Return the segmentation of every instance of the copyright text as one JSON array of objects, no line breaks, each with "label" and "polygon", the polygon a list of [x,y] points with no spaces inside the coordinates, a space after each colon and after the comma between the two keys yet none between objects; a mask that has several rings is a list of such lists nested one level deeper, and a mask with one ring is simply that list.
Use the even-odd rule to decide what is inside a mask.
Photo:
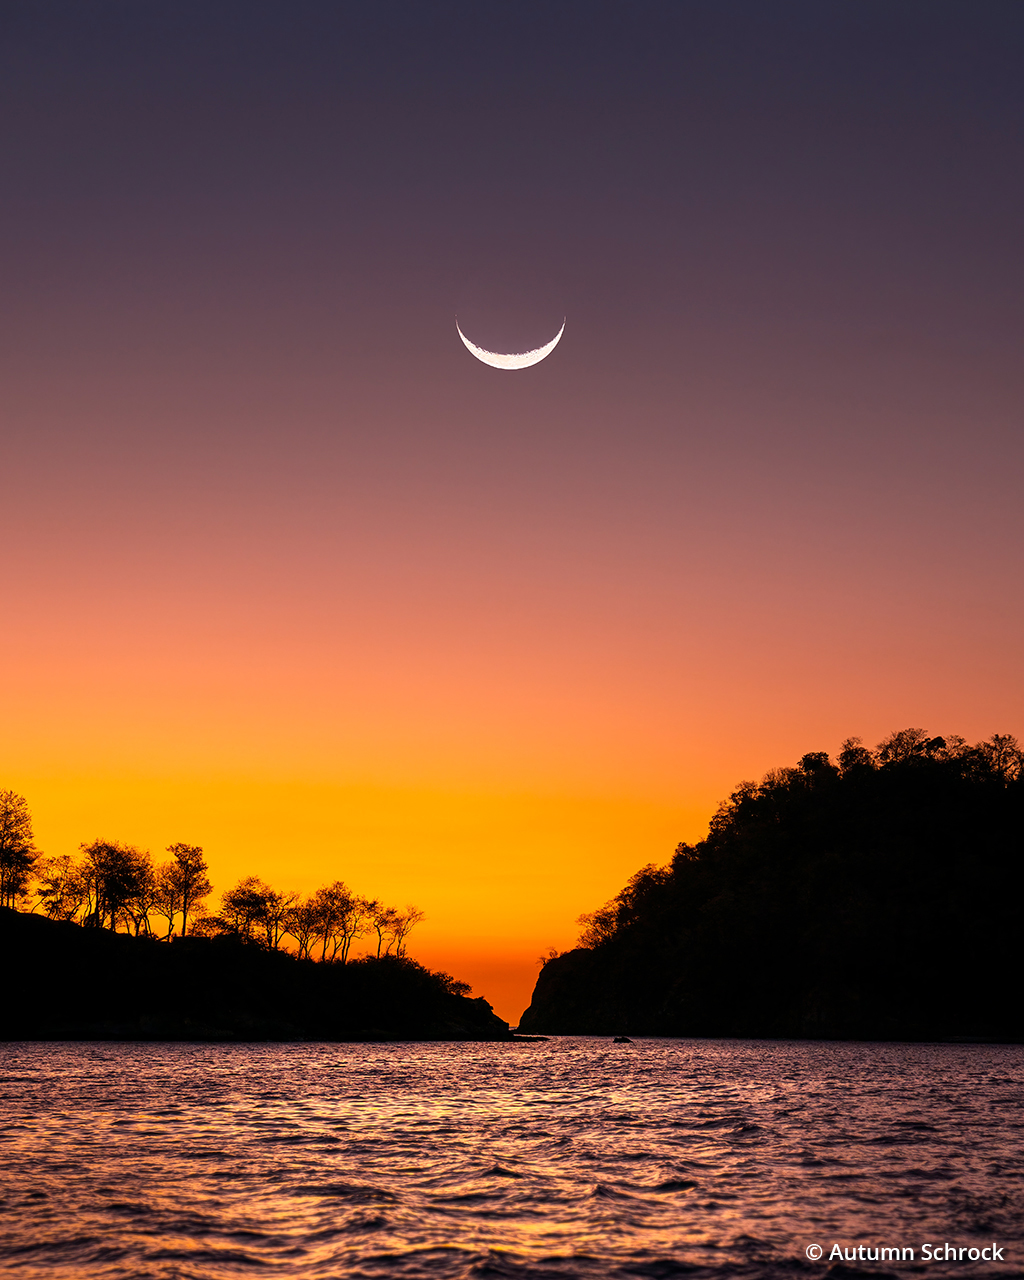
[{"label": "copyright text", "polygon": [[[849,1247],[834,1243],[826,1258],[830,1261],[916,1261],[919,1256],[921,1261],[1005,1261],[1004,1247],[994,1243],[984,1246],[953,1245],[947,1242],[942,1244],[925,1243],[917,1248],[906,1246],[875,1246],[861,1245]],[[813,1244],[806,1247],[805,1254],[813,1262],[826,1256],[822,1246]]]}]

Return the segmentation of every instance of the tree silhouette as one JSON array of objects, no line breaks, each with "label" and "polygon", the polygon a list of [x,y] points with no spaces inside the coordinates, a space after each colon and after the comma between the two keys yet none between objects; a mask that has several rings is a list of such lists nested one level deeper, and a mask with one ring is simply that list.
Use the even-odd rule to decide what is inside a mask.
[{"label": "tree silhouette", "polygon": [[26,799],[11,790],[0,791],[0,905],[12,907],[26,896],[38,853],[34,847],[30,813]]},{"label": "tree silhouette", "polygon": [[412,929],[426,918],[425,913],[417,908],[409,905],[404,912],[396,912],[392,926],[392,934],[394,942],[396,955],[403,958],[406,954],[407,938]]},{"label": "tree silhouette", "polygon": [[311,905],[316,917],[316,937],[321,943],[321,960],[338,960],[342,963],[347,963],[352,942],[366,932],[368,908],[366,900],[353,893],[343,881],[338,880],[318,890],[311,899]]},{"label": "tree silhouette", "polygon": [[167,925],[162,935],[166,941],[174,934],[174,927],[180,908],[180,896],[173,872],[173,863],[164,861],[155,868],[155,881],[153,905],[153,913],[163,919]]},{"label": "tree silhouette", "polygon": [[274,891],[256,875],[243,878],[221,896],[220,918],[226,930],[248,940],[260,942],[266,911],[267,896]]},{"label": "tree silhouette", "polygon": [[152,901],[155,878],[149,853],[117,842],[97,840],[81,846],[88,912],[85,923],[97,927],[115,930],[119,922],[125,923],[133,932],[148,931],[148,914]]},{"label": "tree silhouette", "polygon": [[36,892],[44,913],[51,919],[69,921],[74,920],[89,901],[89,892],[83,869],[68,855],[60,855],[44,860],[38,868],[39,884]]},{"label": "tree silhouette", "polygon": [[170,907],[169,933],[173,931],[173,922],[178,913],[182,918],[181,936],[187,935],[189,921],[198,915],[202,904],[212,891],[202,847],[177,842],[165,850],[172,855],[170,862],[161,867],[162,897],[162,907]]},{"label": "tree silhouette", "polygon": [[376,933],[376,958],[406,958],[408,934],[425,916],[413,905],[403,911],[360,896],[339,879],[318,889],[304,901],[297,893],[277,890],[255,875],[246,876],[222,895],[219,914],[205,914],[204,903],[213,891],[202,847],[180,842],[167,846],[168,860],[155,866],[148,852],[123,843],[101,839],[80,845],[81,858],[77,861],[66,855],[37,860],[25,800],[11,792],[0,793],[0,884],[4,906],[23,900],[31,877],[36,879],[36,906],[51,919],[170,940],[178,928],[181,936],[232,934],[269,951],[287,950],[285,938],[294,938],[298,959],[348,963],[354,942],[370,933]]},{"label": "tree silhouette", "polygon": [[155,910],[159,894],[159,884],[156,870],[148,853],[140,853],[133,890],[125,899],[122,909],[122,917],[128,930],[138,936],[142,934],[152,935],[151,913]]},{"label": "tree silhouette", "polygon": [[[389,953],[398,913],[395,908],[386,906],[378,901],[374,900],[366,904],[370,923],[377,937],[377,945],[376,954],[377,958]],[[385,949],[385,939],[388,939],[388,945]]]},{"label": "tree silhouette", "polygon": [[300,959],[312,959],[312,948],[319,935],[319,927],[320,915],[313,900],[297,901],[288,912],[285,921],[285,930],[297,943],[297,954]]},{"label": "tree silhouette", "polygon": [[279,892],[257,877],[249,875],[222,896],[220,917],[214,918],[214,924],[249,941],[256,942],[270,950],[278,950],[287,931],[289,916],[297,901],[297,894]]}]

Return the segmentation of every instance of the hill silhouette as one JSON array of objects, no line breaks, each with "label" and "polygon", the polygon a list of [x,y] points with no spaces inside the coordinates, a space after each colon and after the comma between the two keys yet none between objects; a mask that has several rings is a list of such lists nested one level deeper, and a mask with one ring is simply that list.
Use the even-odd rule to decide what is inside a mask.
[{"label": "hill silhouette", "polygon": [[156,940],[0,908],[0,965],[7,981],[0,1013],[0,1039],[319,1040],[509,1040],[509,1028],[482,998],[469,999],[448,975],[431,972],[410,959],[393,955],[325,965],[257,945],[237,936]]},{"label": "hill silhouette", "polygon": [[1000,736],[971,748],[960,738],[930,738],[919,729],[894,733],[873,753],[851,738],[834,764],[825,753],[806,754],[795,768],[773,770],[758,784],[742,783],[713,818],[707,838],[695,846],[679,845],[668,867],[645,866],[607,906],[583,918],[582,946],[545,963],[519,1031],[563,1034],[620,1034],[891,1039],[1024,1039],[1020,911],[1024,881],[1024,757],[1014,739]]}]

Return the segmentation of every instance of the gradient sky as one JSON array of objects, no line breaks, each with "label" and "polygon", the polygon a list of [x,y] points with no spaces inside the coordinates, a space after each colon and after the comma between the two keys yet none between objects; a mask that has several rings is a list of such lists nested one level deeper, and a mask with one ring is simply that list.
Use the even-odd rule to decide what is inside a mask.
[{"label": "gradient sky", "polygon": [[[28,796],[43,851],[63,854],[100,835],[161,850],[176,839],[204,845],[219,889],[248,871],[300,890],[340,876],[359,890],[427,910],[412,953],[469,980],[513,1022],[528,1000],[540,952],[573,944],[576,916],[606,900],[636,868],[695,838],[734,783],[856,734],[871,743],[908,724],[974,738],[1024,730],[1021,640],[1024,279],[1024,5],[989,1],[566,3],[106,2],[12,2],[0,13],[0,524],[2,563],[0,783]],[[560,347],[535,369],[503,373],[472,360],[454,330],[457,309],[483,346],[504,327],[544,340],[568,317]]]}]

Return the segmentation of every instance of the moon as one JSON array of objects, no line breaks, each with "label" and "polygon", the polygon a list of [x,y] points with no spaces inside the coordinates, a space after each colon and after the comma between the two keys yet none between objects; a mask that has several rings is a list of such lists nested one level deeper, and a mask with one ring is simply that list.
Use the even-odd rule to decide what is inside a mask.
[{"label": "moon", "polygon": [[565,319],[559,331],[551,341],[541,347],[522,353],[494,353],[480,347],[469,340],[462,331],[457,319],[456,325],[460,338],[472,355],[484,363],[495,368],[512,370],[523,369],[538,363],[549,355],[559,342],[565,327]]}]

